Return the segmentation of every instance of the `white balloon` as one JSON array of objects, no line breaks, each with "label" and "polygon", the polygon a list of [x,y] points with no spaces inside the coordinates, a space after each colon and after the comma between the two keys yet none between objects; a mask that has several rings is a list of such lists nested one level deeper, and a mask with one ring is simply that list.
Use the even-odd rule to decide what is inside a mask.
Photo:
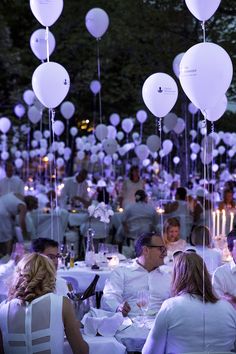
[{"label": "white balloon", "polygon": [[136,117],[140,124],[141,122],[141,124],[144,123],[146,121],[148,116],[147,117],[147,112],[144,110],[140,110],[136,113]]},{"label": "white balloon", "polygon": [[92,163],[96,163],[98,160],[98,158],[96,154],[91,154],[90,159],[90,160]]},{"label": "white balloon", "polygon": [[98,158],[101,160],[103,160],[105,156],[105,155],[103,151],[100,151],[98,154]]},{"label": "white balloon", "polygon": [[18,149],[15,153],[15,157],[18,158],[22,157],[21,156],[21,153]]},{"label": "white balloon", "polygon": [[207,129],[208,128],[204,127],[200,129],[200,133],[203,135],[206,135],[207,131]]},{"label": "white balloon", "polygon": [[15,115],[19,118],[22,118],[24,116],[25,112],[25,107],[21,104],[17,104],[16,106],[15,104],[14,111]]},{"label": "white balloon", "polygon": [[103,9],[97,8],[92,8],[86,15],[85,21],[86,27],[87,29],[92,36],[96,38],[101,38],[106,31],[108,27],[109,23],[109,18],[107,14]]},{"label": "white balloon", "polygon": [[62,103],[60,107],[60,111],[63,117],[68,120],[71,119],[75,112],[75,107],[73,103],[69,101],[66,101]]},{"label": "white balloon", "polygon": [[65,126],[63,122],[58,120],[56,121],[55,121],[52,127],[54,132],[57,136],[59,136],[64,132]]},{"label": "white balloon", "polygon": [[93,80],[90,84],[90,89],[94,95],[98,94],[99,93],[101,89],[101,85],[100,81],[96,80]]},{"label": "white balloon", "polygon": [[38,141],[34,140],[31,141],[31,145],[34,149],[35,148],[38,146]]},{"label": "white balloon", "polygon": [[210,109],[206,109],[205,112],[203,112],[207,120],[211,121],[212,122],[216,121],[220,118],[221,118],[225,111],[226,111],[227,105],[227,98],[225,94],[222,99],[220,99],[214,107]]},{"label": "white balloon", "polygon": [[23,98],[26,104],[28,105],[32,105],[34,103],[35,97],[35,93],[31,90],[26,90],[23,95]]},{"label": "white balloon", "polygon": [[197,155],[194,153],[193,153],[190,155],[190,159],[193,161],[195,161],[197,159]]},{"label": "white balloon", "polygon": [[3,160],[7,160],[9,157],[9,153],[7,151],[3,151],[1,154],[1,159]]},{"label": "white balloon", "polygon": [[193,153],[197,154],[200,150],[200,145],[196,143],[192,143],[191,142],[190,147],[193,152]]},{"label": "white balloon", "polygon": [[155,152],[159,149],[160,149],[161,145],[161,142],[159,136],[155,135],[152,135],[147,138],[146,144],[150,151],[154,153]]},{"label": "white balloon", "polygon": [[173,144],[171,140],[167,139],[165,141],[164,139],[162,146],[163,146],[162,150],[163,148],[163,152],[165,153],[166,156],[169,152],[171,152],[173,148]]},{"label": "white balloon", "polygon": [[45,62],[38,66],[34,72],[32,78],[32,86],[36,96],[45,107],[50,108],[54,108],[58,106],[63,100],[67,94],[69,90],[70,84],[70,80],[69,76],[67,72],[62,65],[54,62]]},{"label": "white balloon", "polygon": [[21,158],[17,158],[15,161],[15,165],[17,169],[20,169],[23,165],[23,160]]},{"label": "white balloon", "polygon": [[116,153],[114,153],[112,157],[113,159],[113,161],[117,161],[118,159],[118,154]]},{"label": "white balloon", "polygon": [[55,157],[53,153],[48,153],[47,158],[48,156],[48,161],[50,162],[54,161],[54,157]]},{"label": "white balloon", "polygon": [[50,131],[49,130],[45,130],[43,133],[43,134],[46,139],[50,137]]},{"label": "white balloon", "polygon": [[203,164],[209,164],[213,159],[213,155],[211,154],[207,154],[206,152],[202,151],[200,153],[200,157]]},{"label": "white balloon", "polygon": [[36,124],[41,120],[42,116],[42,112],[41,112],[34,106],[30,106],[27,113],[29,120],[34,124]]},{"label": "white balloon", "polygon": [[213,43],[205,42],[194,45],[186,52],[181,61],[180,68],[180,82],[183,89],[186,94],[191,101],[192,102],[203,111],[210,108],[214,107],[227,90],[231,82],[233,70],[231,59],[225,50],[221,47]]},{"label": "white balloon", "polygon": [[117,138],[120,142],[124,137],[124,133],[121,131],[117,133]]},{"label": "white balloon", "polygon": [[103,148],[106,153],[106,154],[111,155],[115,153],[117,151],[118,145],[115,139],[107,139],[103,141]]},{"label": "white balloon", "polygon": [[2,117],[1,119],[0,117],[0,131],[4,134],[6,134],[9,130],[11,126],[11,123],[10,119],[6,117]]},{"label": "white balloon", "polygon": [[33,135],[34,139],[38,142],[42,139],[43,135],[42,135],[41,131],[37,130],[35,131],[34,131]]},{"label": "white balloon", "polygon": [[112,163],[112,158],[109,154],[108,156],[105,156],[104,160],[104,164],[108,166],[110,166]]},{"label": "white balloon", "polygon": [[127,134],[131,132],[133,128],[134,124],[132,119],[130,118],[126,118],[124,119],[123,119],[121,124],[123,131],[125,131]]},{"label": "white balloon", "polygon": [[179,78],[180,70],[180,63],[182,59],[182,58],[185,53],[184,52],[179,54],[174,58],[172,66],[174,72],[177,77],[178,78]]},{"label": "white balloon", "polygon": [[163,126],[163,131],[166,135],[167,134],[171,131],[164,125]]},{"label": "white balloon", "polygon": [[177,156],[176,155],[173,159],[173,161],[175,165],[179,164],[180,160],[181,159]]},{"label": "white balloon", "polygon": [[77,135],[78,131],[77,127],[71,127],[70,130],[71,137],[72,135],[73,137]]},{"label": "white balloon", "polygon": [[198,106],[197,108],[191,101],[188,106],[188,110],[192,115],[193,113],[193,115],[197,113],[199,109],[198,110]]},{"label": "white balloon", "polygon": [[176,134],[180,134],[184,131],[185,127],[185,122],[182,118],[178,118],[177,121],[176,126],[175,124],[174,130]]},{"label": "white balloon", "polygon": [[108,131],[108,133],[107,138],[111,139],[115,139],[117,134],[117,131],[115,127],[111,125],[109,125],[108,127],[107,125]]},{"label": "white balloon", "polygon": [[78,151],[77,153],[77,157],[79,160],[83,160],[85,156],[85,155],[84,151]]},{"label": "white balloon", "polygon": [[56,164],[58,168],[60,168],[64,166],[64,159],[60,157],[56,159]]},{"label": "white balloon", "polygon": [[148,147],[144,144],[143,144],[136,146],[135,151],[135,152],[137,156],[140,160],[144,160],[147,159],[148,155],[149,155],[149,151]]},{"label": "white balloon", "polygon": [[[30,46],[33,52],[38,59],[42,61],[46,59],[47,58],[47,47],[46,34],[46,30],[44,29],[39,29],[35,31],[31,34],[30,41]],[[49,52],[48,54],[51,55],[55,48],[56,41],[54,36],[49,30],[48,33],[48,44]]]},{"label": "white balloon", "polygon": [[63,0],[48,0],[44,1],[40,0],[30,0],[30,4],[31,10],[34,15],[36,18],[43,26],[48,27],[55,23],[56,21],[59,17],[62,11],[63,7]]},{"label": "white balloon", "polygon": [[100,124],[96,126],[95,130],[95,134],[98,140],[101,141],[106,138],[108,134],[108,130],[107,126],[103,124]]},{"label": "white balloon", "polygon": [[197,132],[194,130],[190,130],[189,134],[191,135],[193,140],[194,140],[197,135]]},{"label": "white balloon", "polygon": [[176,114],[172,112],[169,113],[164,117],[163,122],[165,126],[166,126],[168,130],[173,130],[177,123],[177,120],[178,118]]},{"label": "white balloon", "polygon": [[172,77],[164,73],[155,73],[148,77],[144,83],[142,90],[142,94],[143,98],[145,104],[152,113],[157,117],[163,117],[167,115],[170,111],[176,102],[178,94],[178,89],[176,84]]},{"label": "white balloon", "polygon": [[114,114],[111,114],[109,118],[110,122],[113,126],[117,126],[120,122],[120,116],[116,113],[112,113]]},{"label": "white balloon", "polygon": [[185,0],[187,6],[189,10],[197,19],[201,21],[205,21],[207,20],[214,14],[218,7],[221,1],[222,0]]},{"label": "white balloon", "polygon": [[144,159],[142,162],[143,166],[146,167],[149,165],[150,165],[151,162],[150,159]]},{"label": "white balloon", "polygon": [[212,170],[213,172],[217,172],[219,168],[219,165],[217,164],[213,164],[212,166]]}]

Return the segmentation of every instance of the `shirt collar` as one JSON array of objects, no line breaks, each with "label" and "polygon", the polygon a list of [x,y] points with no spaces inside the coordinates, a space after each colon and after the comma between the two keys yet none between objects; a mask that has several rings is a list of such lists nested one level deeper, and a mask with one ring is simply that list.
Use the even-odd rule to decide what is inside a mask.
[{"label": "shirt collar", "polygon": [[[148,272],[146,269],[137,262],[138,260],[138,258],[136,258],[133,263],[131,267],[131,271],[135,271],[140,270],[138,271],[142,270],[146,272]],[[156,271],[161,272],[161,271],[159,267],[155,269],[151,272]]]}]

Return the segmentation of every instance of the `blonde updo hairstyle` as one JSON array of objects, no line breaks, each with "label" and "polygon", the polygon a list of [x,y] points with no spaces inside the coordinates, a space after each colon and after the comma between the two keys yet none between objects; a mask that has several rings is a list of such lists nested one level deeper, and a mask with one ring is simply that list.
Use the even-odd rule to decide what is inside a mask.
[{"label": "blonde updo hairstyle", "polygon": [[56,278],[56,272],[55,267],[52,261],[47,257],[43,255],[36,253],[32,253],[24,256],[18,264],[16,268],[15,273],[13,279],[12,285],[9,292],[8,299],[9,300],[16,298],[20,300],[22,304],[29,302],[39,297],[48,293],[54,292],[55,288]]}]

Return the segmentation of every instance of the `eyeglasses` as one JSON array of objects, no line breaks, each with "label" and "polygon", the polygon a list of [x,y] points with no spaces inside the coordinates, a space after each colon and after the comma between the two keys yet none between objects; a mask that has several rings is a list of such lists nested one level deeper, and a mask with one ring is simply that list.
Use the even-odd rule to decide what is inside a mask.
[{"label": "eyeglasses", "polygon": [[196,250],[194,249],[186,249],[185,251],[181,251],[181,250],[176,251],[173,253],[173,257],[175,257],[181,254],[186,253],[195,253],[196,255]]},{"label": "eyeglasses", "polygon": [[159,248],[161,253],[162,253],[166,252],[167,248],[165,246],[151,245],[145,245],[149,248]]},{"label": "eyeglasses", "polygon": [[60,254],[55,254],[57,255],[51,254],[47,254],[46,256],[52,260],[52,261],[60,258]]}]

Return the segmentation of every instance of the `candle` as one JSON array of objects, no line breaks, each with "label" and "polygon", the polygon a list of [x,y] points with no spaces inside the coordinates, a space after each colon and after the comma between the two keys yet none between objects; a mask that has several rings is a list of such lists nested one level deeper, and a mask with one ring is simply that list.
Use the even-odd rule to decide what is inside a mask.
[{"label": "candle", "polygon": [[230,232],[233,228],[234,217],[234,213],[232,212],[230,212],[230,230],[229,230]]},{"label": "candle", "polygon": [[218,210],[216,210],[216,236],[219,236],[220,234],[220,211]]},{"label": "candle", "polygon": [[226,213],[224,209],[222,211],[222,236],[225,236],[226,232]]},{"label": "candle", "polygon": [[214,238],[216,235],[216,213],[214,210],[212,213],[212,237]]}]

